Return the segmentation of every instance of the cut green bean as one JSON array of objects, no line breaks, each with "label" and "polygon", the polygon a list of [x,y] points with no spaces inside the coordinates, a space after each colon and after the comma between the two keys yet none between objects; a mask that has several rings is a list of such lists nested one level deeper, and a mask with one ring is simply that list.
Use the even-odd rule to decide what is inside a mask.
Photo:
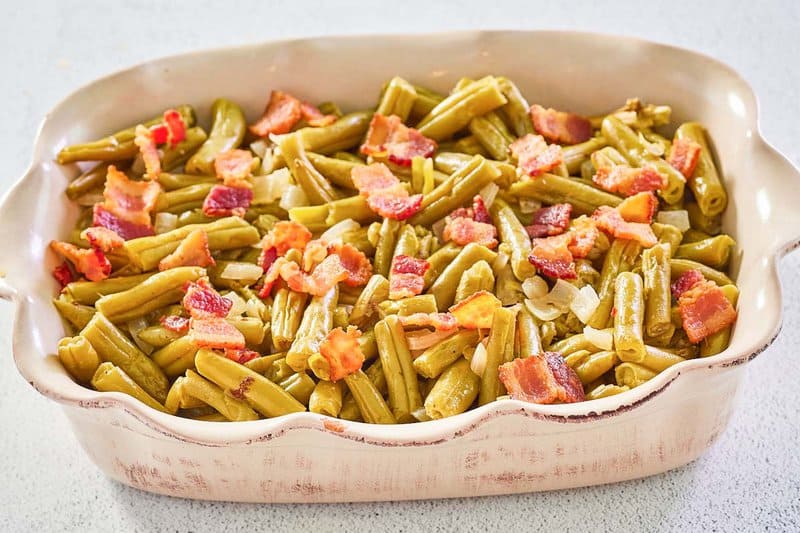
[{"label": "cut green bean", "polygon": [[214,162],[217,155],[239,147],[244,138],[247,126],[243,111],[235,102],[224,98],[217,98],[211,106],[212,124],[208,137],[193,156],[187,161],[185,166],[187,174],[204,175],[215,175]]}]

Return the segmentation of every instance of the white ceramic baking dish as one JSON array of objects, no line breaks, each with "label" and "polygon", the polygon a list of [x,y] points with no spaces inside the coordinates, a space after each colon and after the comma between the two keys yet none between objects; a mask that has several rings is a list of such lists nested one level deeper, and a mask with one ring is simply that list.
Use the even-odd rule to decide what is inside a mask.
[{"label": "white ceramic baking dish", "polygon": [[[112,478],[144,490],[191,498],[266,502],[389,500],[498,494],[553,489],[612,482],[659,473],[696,459],[718,436],[729,420],[745,363],[764,350],[775,338],[781,325],[781,291],[775,263],[800,241],[800,181],[797,170],[762,139],[758,129],[756,100],[748,84],[727,66],[698,53],[635,39],[573,32],[520,32],[499,31],[393,36],[334,37],[285,41],[188,54],[150,62],[98,80],[70,95],[47,115],[37,137],[30,169],[5,197],[0,214],[0,267],[7,274],[0,291],[17,306],[12,348],[19,371],[38,392],[62,404],[79,440],[93,461]],[[642,386],[624,394],[595,401],[566,405],[535,405],[511,400],[499,401],[449,419],[403,426],[377,426],[334,420],[310,412],[238,424],[193,421],[159,413],[122,394],[97,392],[75,385],[52,354],[64,327],[49,301],[58,288],[50,275],[55,259],[45,252],[49,239],[63,238],[77,216],[62,192],[79,168],[59,166],[52,161],[59,147],[102,135],[184,101],[206,112],[215,96],[226,96],[243,104],[251,119],[261,111],[270,89],[281,88],[311,101],[334,100],[347,110],[371,106],[380,84],[395,74],[445,92],[461,76],[477,77],[489,73],[507,75],[517,83],[530,101],[592,115],[616,107],[630,95],[673,106],[675,121],[698,120],[706,124],[714,140],[731,200],[723,225],[740,243],[734,268],[741,290],[739,320],[729,348],[718,356],[676,364]]]}]

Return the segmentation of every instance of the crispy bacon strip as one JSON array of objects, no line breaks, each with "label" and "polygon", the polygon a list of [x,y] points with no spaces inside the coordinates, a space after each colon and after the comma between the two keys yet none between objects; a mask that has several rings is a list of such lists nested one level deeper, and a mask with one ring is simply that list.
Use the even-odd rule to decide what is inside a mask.
[{"label": "crispy bacon strip", "polygon": [[190,327],[188,335],[192,342],[199,347],[203,347],[219,349],[245,349],[245,339],[243,334],[237,329],[223,318],[217,317],[209,318],[192,318],[190,322]]},{"label": "crispy bacon strip", "polygon": [[495,310],[503,305],[498,298],[489,292],[483,290],[475,293],[450,307],[449,311],[453,315],[459,326],[468,329],[487,329],[491,327],[492,322]]},{"label": "crispy bacon strip", "polygon": [[186,138],[186,125],[182,117],[178,111],[174,109],[167,109],[163,115],[163,121],[167,131],[167,138],[160,143],[168,141],[173,148]]},{"label": "crispy bacon strip", "polygon": [[231,216],[231,215],[243,217],[253,198],[253,190],[239,187],[231,187],[223,185],[215,185],[208,194],[203,203],[202,210],[205,215],[212,217]]},{"label": "crispy bacon strip", "polygon": [[112,265],[100,248],[82,249],[70,243],[55,241],[50,241],[50,247],[56,252],[72,263],[76,271],[82,274],[90,281],[97,281],[108,278],[112,269]]},{"label": "crispy bacon strip", "polygon": [[330,125],[337,120],[337,116],[332,114],[326,115],[324,114],[315,106],[306,102],[301,102],[301,116],[310,126],[319,127]]},{"label": "crispy bacon strip", "polygon": [[161,165],[160,158],[153,132],[148,128],[140,124],[136,126],[135,131],[134,143],[139,148],[146,171],[144,177],[149,180],[156,179],[161,171]]},{"label": "crispy bacon strip", "polygon": [[541,135],[528,134],[513,142],[510,146],[510,150],[512,154],[517,160],[517,166],[526,174],[530,176],[535,177],[548,172],[560,166],[563,161],[563,154],[560,146],[556,145],[548,145]]},{"label": "crispy bacon strip", "polygon": [[104,252],[109,252],[124,245],[124,240],[113,230],[100,226],[95,226],[84,229],[81,233],[80,237],[87,240],[92,247],[101,249]]},{"label": "crispy bacon strip", "polygon": [[[265,237],[262,244],[265,251],[274,248],[276,251],[277,256],[284,256],[289,250],[294,249],[303,251],[312,239],[312,233],[303,224],[292,221],[278,221]],[[268,265],[263,268],[268,268]]]},{"label": "crispy bacon strip", "polygon": [[71,270],[67,261],[64,261],[59,265],[55,267],[52,273],[53,277],[57,280],[59,284],[62,289],[70,283],[76,280]]},{"label": "crispy bacon strip", "polygon": [[407,328],[431,327],[439,331],[446,331],[455,329],[459,326],[455,316],[450,313],[412,313],[414,314],[403,316],[399,316],[399,321],[402,327]]},{"label": "crispy bacon strip", "polygon": [[571,368],[567,366],[560,354],[551,352],[517,359],[499,366],[499,378],[513,399],[540,404],[549,404],[558,402],[569,403],[585,400],[584,393],[580,381]]},{"label": "crispy bacon strip", "polygon": [[183,306],[193,319],[202,319],[227,316],[233,304],[231,300],[222,297],[209,283],[207,279],[202,278],[195,282],[189,282],[185,285],[184,289],[186,293],[182,301]]},{"label": "crispy bacon strip", "polygon": [[599,234],[599,231],[594,220],[585,216],[581,216],[573,221],[569,232],[571,239],[568,245],[568,249],[574,258],[584,258],[588,256],[592,249]]},{"label": "crispy bacon strip", "polygon": [[284,92],[274,90],[271,93],[269,102],[263,114],[256,123],[252,124],[249,128],[250,132],[259,137],[266,137],[272,134],[281,134],[289,132],[297,123],[302,118],[301,103],[298,99]]},{"label": "crispy bacon strip", "polygon": [[247,150],[234,149],[218,154],[215,159],[214,164],[215,172],[217,177],[223,180],[223,184],[229,187],[252,188],[252,184],[246,179],[250,176],[253,162],[253,156],[251,152]]},{"label": "crispy bacon strip", "polygon": [[320,355],[328,362],[330,370],[330,380],[335,382],[361,369],[365,358],[358,342],[361,333],[355,326],[348,326],[346,330],[338,327],[329,332],[319,347]]},{"label": "crispy bacon strip", "polygon": [[[102,207],[118,218],[142,226],[151,226],[151,213],[155,207],[161,188],[157,182],[151,181],[133,181],[111,164],[108,168],[104,192],[104,201]],[[113,227],[108,229],[117,230]]]},{"label": "crispy bacon strip", "polygon": [[598,169],[592,180],[601,188],[607,191],[621,194],[624,196],[631,196],[641,192],[656,191],[663,189],[665,185],[665,181],[664,177],[651,167],[637,168],[633,168],[623,165],[617,165],[612,167],[602,167]]},{"label": "crispy bacon strip", "polygon": [[120,218],[104,208],[101,204],[95,204],[93,211],[93,226],[105,228],[115,233],[125,240],[154,235],[154,228],[150,225],[136,224]]},{"label": "crispy bacon strip", "polygon": [[681,172],[687,180],[693,176],[702,148],[700,144],[690,139],[681,138],[683,139],[677,139],[672,143],[668,161],[670,165]]},{"label": "crispy bacon strip", "polygon": [[549,237],[532,239],[532,249],[528,257],[529,262],[535,266],[542,274],[552,277],[562,279],[577,279],[574,258],[569,248],[573,236],[568,233]]},{"label": "crispy bacon strip", "polygon": [[532,221],[532,225],[526,227],[527,232],[531,238],[541,238],[561,234],[569,227],[572,210],[572,205],[568,203],[563,203],[541,208],[534,213]]},{"label": "crispy bacon strip", "polygon": [[328,253],[338,257],[341,265],[347,271],[347,277],[342,281],[347,285],[353,287],[363,286],[367,284],[372,274],[372,266],[365,254],[350,244],[335,243],[328,247]]},{"label": "crispy bacon strip", "polygon": [[689,290],[696,284],[705,280],[704,275],[698,270],[693,269],[685,271],[671,286],[671,291],[676,300],[680,298],[682,294]]},{"label": "crispy bacon strip", "polygon": [[367,200],[369,207],[383,217],[398,220],[405,220],[413,215],[421,209],[422,198],[420,194],[409,196],[408,190],[403,186],[398,178],[394,176],[387,166],[382,163],[374,163],[367,166],[358,166],[353,169],[351,174],[354,185]]},{"label": "crispy bacon strip", "polygon": [[651,224],[658,206],[658,200],[653,192],[641,192],[626,198],[617,206],[617,210],[625,221],[638,223]]},{"label": "crispy bacon strip", "polygon": [[730,301],[726,298],[724,293],[714,282],[705,280],[697,282],[679,296],[678,305],[683,327],[691,343],[698,343],[709,336],[730,326],[736,321],[737,313]]},{"label": "crispy bacon strip", "polygon": [[390,283],[389,298],[395,300],[413,296],[421,294],[424,288],[424,275],[430,267],[430,265],[427,260],[419,259],[404,255],[398,255],[393,258],[389,279]]},{"label": "crispy bacon strip", "polygon": [[347,280],[351,273],[346,269],[338,255],[328,255],[313,271],[310,275],[302,272],[298,264],[291,261],[284,261],[279,268],[280,275],[286,282],[289,288],[297,292],[303,292],[315,296],[321,296],[325,294],[338,283]]},{"label": "crispy bacon strip", "polygon": [[591,122],[582,116],[572,113],[559,111],[534,104],[530,107],[530,113],[535,131],[551,142],[556,142],[564,144],[577,144],[589,140],[592,136]]},{"label": "crispy bacon strip", "polygon": [[175,315],[160,316],[159,322],[164,328],[179,334],[184,334],[188,332],[189,328],[189,320],[188,318]]},{"label": "crispy bacon strip", "polygon": [[351,175],[353,183],[356,188],[363,196],[368,197],[372,194],[381,190],[391,188],[401,184],[400,180],[396,177],[386,165],[382,163],[375,163],[365,166],[362,165],[356,166],[352,169]]},{"label": "crispy bacon strip", "polygon": [[435,151],[438,145],[435,141],[424,136],[416,129],[405,126],[397,115],[385,116],[376,112],[372,118],[366,138],[360,149],[362,154],[373,155],[381,155],[386,154],[389,161],[402,166],[410,166],[414,156],[430,157]]},{"label": "crispy bacon strip", "polygon": [[598,228],[616,238],[634,240],[640,243],[644,247],[648,248],[654,246],[658,241],[649,224],[630,222],[625,221],[617,210],[608,206],[600,206],[592,216],[596,223]]},{"label": "crispy bacon strip", "polygon": [[491,249],[497,247],[498,243],[497,238],[497,229],[491,223],[478,222],[471,218],[459,216],[457,217],[447,217],[443,235],[444,241],[452,241],[461,246],[471,243],[476,243],[487,247]]},{"label": "crispy bacon strip", "polygon": [[234,349],[226,348],[224,352],[225,357],[241,364],[244,364],[261,356],[259,353],[251,350],[245,349]]},{"label": "crispy bacon strip", "polygon": [[216,264],[210,252],[208,245],[208,236],[205,230],[201,229],[196,229],[187,235],[179,244],[175,251],[163,258],[159,263],[158,267],[160,271],[181,266],[198,266],[202,267],[211,266]]}]

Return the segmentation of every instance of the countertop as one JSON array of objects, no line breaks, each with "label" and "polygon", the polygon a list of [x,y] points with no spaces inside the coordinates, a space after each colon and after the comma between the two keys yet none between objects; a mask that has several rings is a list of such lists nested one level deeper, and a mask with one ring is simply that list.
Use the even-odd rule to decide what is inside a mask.
[{"label": "countertop", "polygon": [[[0,306],[0,531],[147,531],[326,530],[419,531],[470,530],[715,531],[800,530],[800,439],[798,407],[800,324],[800,252],[784,259],[780,271],[785,289],[783,330],[773,346],[748,365],[737,410],[726,432],[702,458],[680,469],[650,478],[613,485],[540,494],[453,500],[332,505],[244,505],[181,500],[144,493],[106,479],[84,455],[57,405],[37,394],[18,374],[11,360],[11,305]],[[5,192],[26,168],[36,127],[48,109],[73,90],[99,76],[148,59],[184,51],[284,37],[347,33],[423,31],[483,28],[566,28],[633,35],[696,49],[728,62],[752,83],[761,101],[761,126],[766,137],[796,164],[800,164],[800,110],[797,95],[800,79],[796,53],[800,48],[800,2],[722,2],[638,1],[618,2],[460,2],[458,9],[441,3],[406,1],[379,8],[380,2],[271,1],[236,2],[217,12],[212,2],[43,2],[5,2],[0,9],[1,66],[0,93],[4,102],[0,146],[4,170],[0,176],[0,191]]]}]

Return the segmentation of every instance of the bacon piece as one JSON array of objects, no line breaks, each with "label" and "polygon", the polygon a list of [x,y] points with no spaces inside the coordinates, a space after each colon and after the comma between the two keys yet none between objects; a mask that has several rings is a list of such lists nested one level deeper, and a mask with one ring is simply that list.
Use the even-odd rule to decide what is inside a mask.
[{"label": "bacon piece", "polygon": [[353,287],[363,286],[367,284],[372,274],[372,266],[366,255],[355,247],[349,244],[336,243],[328,247],[328,252],[337,256],[341,264],[347,273],[347,277],[342,281],[347,285]]},{"label": "bacon piece", "polygon": [[551,108],[545,108],[539,105],[534,105],[529,109],[535,130],[549,141],[565,144],[577,144],[589,140],[592,136],[592,126],[589,120],[577,114],[559,111]]},{"label": "bacon piece", "polygon": [[560,146],[556,145],[548,145],[541,135],[528,134],[513,142],[510,146],[510,150],[512,154],[517,160],[517,166],[526,174],[530,176],[535,177],[555,169],[560,166],[563,161],[563,154]]},{"label": "bacon piece", "polygon": [[301,103],[297,98],[281,91],[274,90],[271,93],[269,102],[263,114],[256,123],[252,124],[249,128],[250,132],[259,137],[266,137],[272,134],[281,134],[289,132],[297,123],[302,118]]},{"label": "bacon piece", "polygon": [[199,347],[203,347],[219,349],[241,349],[245,348],[245,339],[243,334],[231,324],[223,318],[217,317],[210,318],[192,318],[190,322],[190,327],[188,335],[192,342]]},{"label": "bacon piece", "polygon": [[265,272],[268,271],[278,257],[277,250],[275,246],[262,250],[262,251],[258,259],[258,264]]},{"label": "bacon piece", "polygon": [[234,349],[226,348],[224,352],[225,357],[241,364],[244,364],[261,356],[259,353],[251,350],[245,349]]},{"label": "bacon piece", "polygon": [[261,282],[262,284],[257,296],[263,299],[269,297],[275,283],[280,277],[280,268],[288,261],[282,257],[278,257],[274,247],[262,252],[259,258],[259,264],[264,269],[265,273]]},{"label": "bacon piece", "polygon": [[82,249],[70,243],[55,241],[51,241],[50,246],[54,251],[62,256],[72,263],[76,271],[82,274],[90,281],[97,281],[108,278],[112,269],[112,265],[100,248]]},{"label": "bacon piece", "polygon": [[454,334],[458,328],[452,329],[438,329],[431,331],[428,329],[417,329],[404,332],[409,349],[415,357],[420,353],[419,351],[424,350],[438,343]]},{"label": "bacon piece", "polygon": [[195,282],[189,282],[185,285],[184,289],[186,293],[182,301],[183,306],[193,319],[201,319],[227,316],[233,304],[231,300],[222,297],[209,283],[204,277]]},{"label": "bacon piece", "polygon": [[616,238],[634,240],[640,243],[644,247],[648,248],[654,246],[658,241],[649,224],[630,222],[625,221],[617,210],[608,206],[600,206],[592,216],[597,224],[598,228],[602,230]]},{"label": "bacon piece", "polygon": [[673,282],[671,286],[671,291],[676,300],[680,298],[682,294],[689,290],[696,284],[705,280],[704,276],[699,270],[691,269],[680,275],[680,277]]},{"label": "bacon piece", "polygon": [[187,333],[189,329],[189,320],[188,318],[175,315],[160,316],[159,323],[166,329],[181,334]]},{"label": "bacon piece", "polygon": [[414,313],[410,315],[403,316],[399,316],[399,321],[402,327],[406,328],[411,327],[431,327],[440,331],[446,331],[455,329],[459,326],[455,316],[450,313],[440,313]]},{"label": "bacon piece", "polygon": [[460,216],[458,217],[447,217],[443,235],[444,241],[452,241],[461,246],[471,243],[476,243],[487,247],[491,249],[497,247],[498,243],[496,239],[497,234],[497,230],[494,225],[488,223],[478,222],[471,218]]},{"label": "bacon piece", "polygon": [[557,402],[570,403],[583,400],[584,396],[582,387],[574,371],[565,364],[560,354],[549,352],[543,354],[517,359],[499,366],[499,378],[513,399],[540,404],[549,404]]},{"label": "bacon piece", "polygon": [[386,165],[382,163],[374,163],[369,165],[363,165],[355,166],[352,170],[351,175],[353,183],[356,188],[363,196],[368,197],[372,194],[381,190],[391,188],[401,184],[400,180],[396,177]]},{"label": "bacon piece", "polygon": [[86,239],[93,248],[98,248],[105,252],[109,252],[124,245],[124,240],[113,230],[100,226],[95,226],[84,229],[80,234],[81,238]]},{"label": "bacon piece", "polygon": [[487,329],[491,327],[492,322],[495,310],[503,305],[498,298],[489,292],[482,290],[473,294],[449,308],[450,313],[454,316],[459,326],[468,329]]},{"label": "bacon piece", "polygon": [[101,204],[95,204],[93,211],[93,225],[96,227],[102,227],[111,230],[125,240],[154,235],[154,228],[149,225],[136,224],[122,219],[118,217],[109,211],[103,208]]},{"label": "bacon piece", "polygon": [[315,239],[308,242],[303,252],[302,269],[307,272],[310,272],[315,266],[319,264],[327,257],[329,248],[328,244],[324,241],[320,239]]},{"label": "bacon piece", "polygon": [[139,148],[146,171],[144,177],[149,180],[156,179],[161,171],[161,164],[156,142],[153,134],[150,129],[140,124],[136,126],[135,131],[134,143]]},{"label": "bacon piece", "polygon": [[702,148],[700,144],[690,139],[676,139],[672,144],[668,160],[671,166],[680,171],[686,179],[690,179],[694,173]]},{"label": "bacon piece", "polygon": [[70,283],[75,280],[74,276],[70,268],[68,263],[65,261],[59,265],[55,267],[52,273],[53,277],[57,280],[60,285],[62,289]]},{"label": "bacon piece", "polygon": [[329,377],[331,381],[335,382],[361,369],[365,358],[358,342],[361,333],[355,326],[348,326],[346,330],[338,327],[329,332],[319,347],[320,354],[328,363],[330,371]]},{"label": "bacon piece", "polygon": [[430,265],[427,260],[419,259],[404,255],[397,255],[393,259],[389,278],[390,282],[389,299],[396,300],[421,294],[424,288],[424,275],[430,267]]},{"label": "bacon piece", "polygon": [[216,176],[223,180],[223,184],[229,187],[252,188],[252,184],[246,179],[250,175],[253,162],[253,156],[251,152],[246,150],[232,149],[217,155],[214,161],[214,165]]},{"label": "bacon piece", "polygon": [[617,210],[625,221],[639,223],[651,224],[658,206],[658,200],[652,192],[648,191],[646,192],[641,192],[626,198],[617,206]]},{"label": "bacon piece", "polygon": [[339,283],[349,278],[350,274],[337,255],[328,255],[313,271],[310,275],[301,271],[299,265],[288,260],[280,266],[280,275],[286,282],[289,288],[297,292],[303,292],[315,296],[322,296]]},{"label": "bacon piece", "polygon": [[473,199],[472,214],[471,218],[472,218],[477,222],[483,223],[492,224],[492,220],[486,207],[483,199],[480,195],[476,195]]},{"label": "bacon piece", "polygon": [[327,115],[323,114],[317,107],[305,102],[301,102],[301,116],[310,126],[319,127],[330,125],[339,118],[335,115],[331,114]]},{"label": "bacon piece", "polygon": [[558,235],[566,231],[570,223],[570,218],[572,211],[572,205],[568,203],[564,203],[540,208],[533,214],[532,225],[526,227],[527,232],[531,238],[541,238],[549,236]]},{"label": "bacon piece", "polygon": [[272,228],[263,241],[263,249],[268,251],[271,247],[276,249],[277,256],[284,256],[289,250],[294,249],[303,251],[306,246],[312,239],[312,234],[303,224],[292,221],[279,221]]},{"label": "bacon piece", "polygon": [[623,165],[618,165],[611,167],[600,167],[592,178],[593,182],[606,191],[622,194],[624,196],[631,196],[640,192],[655,191],[663,189],[665,185],[665,181],[664,177],[651,167],[637,168],[633,168]]},{"label": "bacon piece", "polygon": [[730,326],[736,321],[737,313],[730,301],[726,298],[724,293],[714,282],[705,280],[697,282],[679,296],[678,301],[678,306],[682,321],[682,325],[691,343],[698,343],[709,336]]},{"label": "bacon piece", "polygon": [[412,274],[423,277],[430,267],[429,261],[423,259],[419,259],[405,255],[398,255],[393,258],[391,272],[393,274]]},{"label": "bacon piece", "polygon": [[186,139],[186,125],[182,117],[178,111],[174,109],[167,109],[163,115],[163,121],[168,133],[167,138],[162,143],[168,141],[171,146],[173,147],[177,146],[180,142]]},{"label": "bacon piece", "polygon": [[537,238],[532,240],[532,249],[528,257],[529,262],[535,266],[542,274],[552,277],[562,279],[577,279],[577,274],[573,256],[569,249],[572,238],[571,234],[563,234],[544,238]]},{"label": "bacon piece", "polygon": [[[160,185],[153,181],[132,181],[124,174],[111,165],[108,169],[104,192],[104,201],[102,207],[118,218],[142,226],[151,226],[151,219],[150,214],[154,209],[161,191]],[[115,231],[122,236],[123,234],[113,227],[102,225]]]},{"label": "bacon piece", "polygon": [[208,236],[205,230],[201,229],[196,229],[189,233],[179,244],[175,251],[165,257],[159,262],[158,267],[160,271],[181,266],[195,266],[204,267],[216,264],[210,252],[208,245]]},{"label": "bacon piece", "polygon": [[369,207],[374,211],[383,217],[401,221],[409,218],[418,212],[421,208],[423,197],[420,193],[409,197],[407,190],[399,184],[398,186],[376,192],[370,195],[367,200]]},{"label": "bacon piece", "polygon": [[361,153],[369,155],[379,155],[386,154],[389,161],[402,166],[410,166],[414,156],[430,157],[435,151],[438,145],[435,141],[424,136],[416,129],[405,126],[397,115],[385,116],[376,112],[372,118],[366,138],[360,149]]},{"label": "bacon piece", "polygon": [[233,215],[243,217],[253,198],[253,192],[251,189],[221,185],[215,185],[208,194],[205,199],[202,206],[202,210],[205,215],[210,217],[227,216]]},{"label": "bacon piece", "polygon": [[568,249],[574,258],[584,258],[588,256],[592,249],[599,234],[595,221],[589,217],[581,216],[573,221],[569,232],[571,239],[568,245]]}]

